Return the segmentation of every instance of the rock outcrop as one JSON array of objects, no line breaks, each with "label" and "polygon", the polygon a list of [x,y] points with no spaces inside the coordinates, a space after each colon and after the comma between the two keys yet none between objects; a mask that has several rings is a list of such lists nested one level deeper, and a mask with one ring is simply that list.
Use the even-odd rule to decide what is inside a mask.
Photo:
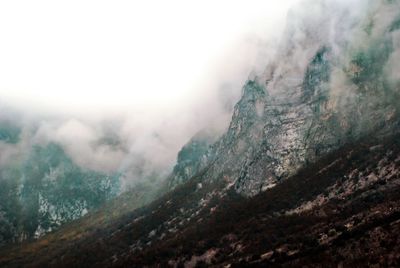
[{"label": "rock outcrop", "polygon": [[[351,19],[341,19],[349,11],[339,6],[334,8],[331,1],[314,1],[314,7],[320,16],[309,16],[308,12],[301,10],[289,16],[286,32],[276,58],[266,69],[264,73],[245,83],[241,99],[235,106],[230,126],[224,135],[206,150],[204,146],[198,149],[202,159],[188,161],[178,158],[178,163],[171,178],[175,185],[195,175],[207,166],[206,179],[213,180],[221,179],[234,184],[237,191],[247,196],[252,196],[275,185],[284,179],[294,174],[302,167],[346,143],[354,141],[375,132],[393,132],[397,130],[399,106],[397,101],[399,97],[398,76],[393,79],[387,72],[388,64],[398,55],[396,51],[399,33],[396,21],[400,15],[398,1],[384,1],[370,5],[364,15]],[[184,176],[175,171],[186,162]]]}]

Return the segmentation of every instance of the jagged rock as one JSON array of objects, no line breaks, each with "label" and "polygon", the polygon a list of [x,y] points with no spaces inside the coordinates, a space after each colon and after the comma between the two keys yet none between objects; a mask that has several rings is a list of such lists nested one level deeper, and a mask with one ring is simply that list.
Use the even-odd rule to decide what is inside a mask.
[{"label": "jagged rock", "polygon": [[[272,62],[265,73],[246,82],[241,99],[235,107],[230,125],[225,134],[214,142],[207,141],[199,145],[197,136],[184,148],[178,157],[178,163],[169,180],[169,188],[175,188],[164,196],[145,207],[122,215],[110,224],[96,228],[77,230],[79,236],[67,241],[57,238],[47,244],[41,240],[31,245],[23,245],[0,257],[0,265],[44,267],[51,261],[51,265],[63,267],[78,267],[89,263],[99,267],[160,266],[230,265],[234,267],[251,266],[315,267],[338,264],[345,267],[366,266],[399,267],[400,199],[400,135],[389,135],[399,131],[398,96],[398,82],[388,81],[384,69],[393,51],[394,35],[398,29],[399,1],[375,1],[365,18],[354,21],[347,19],[347,14],[325,10],[327,4],[337,5],[339,1],[324,1],[314,0],[312,8],[321,8],[320,16],[308,17],[303,14],[290,14],[295,18],[289,25],[276,61]],[[373,19],[385,18],[377,29]],[[248,196],[259,195],[246,199],[235,192]],[[155,232],[166,235],[162,240]],[[346,33],[338,25],[345,27]],[[103,213],[96,215],[102,219]]]},{"label": "jagged rock", "polygon": [[171,175],[167,180],[169,190],[173,188],[189,179],[195,174],[199,172],[206,167],[211,156],[210,146],[215,142],[215,134],[205,131],[200,131],[182,148],[178,154],[177,160],[177,164],[175,166]]},{"label": "jagged rock", "polygon": [[[392,132],[398,124],[398,104],[399,92],[397,87],[391,87],[384,71],[393,50],[394,35],[388,22],[386,28],[371,28],[374,34],[360,36],[363,46],[347,36],[340,36],[339,27],[343,27],[356,36],[370,21],[368,16],[356,23],[349,21],[337,21],[335,16],[327,13],[326,3],[315,3],[324,15],[320,17],[309,17],[303,14],[293,14],[295,23],[289,23],[283,41],[282,49],[278,52],[277,59],[268,66],[264,74],[248,81],[243,88],[242,97],[235,107],[229,128],[223,136],[212,145],[204,144],[199,149],[193,141],[181,151],[192,150],[188,161],[184,161],[181,153],[172,177],[174,184],[178,181],[185,181],[207,167],[207,171],[203,177],[208,180],[217,180],[222,178],[228,183],[233,183],[237,192],[247,196],[252,196],[272,187],[282,180],[294,174],[302,167],[316,160],[346,143],[354,141],[377,131],[384,132]],[[397,4],[391,3],[373,6],[375,13],[386,13],[393,21],[398,14],[387,12],[388,6]],[[336,35],[342,41],[338,44],[329,39],[329,35]]]}]

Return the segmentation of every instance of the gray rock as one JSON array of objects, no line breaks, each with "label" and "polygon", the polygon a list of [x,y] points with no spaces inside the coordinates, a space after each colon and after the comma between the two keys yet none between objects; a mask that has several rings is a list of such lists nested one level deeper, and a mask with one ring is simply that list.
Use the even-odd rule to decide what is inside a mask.
[{"label": "gray rock", "polygon": [[[396,56],[393,45],[395,36],[390,27],[375,26],[370,29],[374,34],[367,34],[363,32],[366,26],[371,24],[371,18],[367,16],[356,23],[349,21],[337,21],[341,14],[324,14],[324,4],[321,3],[321,17],[312,17],[306,13],[294,14],[288,24],[281,48],[276,59],[266,69],[265,73],[245,83],[240,101],[236,104],[229,128],[219,140],[211,145],[204,143],[199,147],[192,140],[183,150],[192,150],[188,161],[180,158],[172,176],[174,183],[180,178],[180,183],[205,170],[203,177],[206,181],[222,179],[229,183],[234,183],[236,191],[246,196],[252,196],[273,186],[280,181],[294,174],[302,167],[316,160],[346,143],[365,137],[374,132],[385,133],[396,131],[398,124],[398,107],[399,91],[384,73],[390,57]],[[395,3],[385,3],[373,7],[376,13],[388,16],[388,21],[396,19],[400,14],[386,11]],[[340,27],[347,27],[347,35],[341,35]],[[342,42],[332,41],[327,37],[334,35]],[[362,36],[354,42],[356,35]]]}]

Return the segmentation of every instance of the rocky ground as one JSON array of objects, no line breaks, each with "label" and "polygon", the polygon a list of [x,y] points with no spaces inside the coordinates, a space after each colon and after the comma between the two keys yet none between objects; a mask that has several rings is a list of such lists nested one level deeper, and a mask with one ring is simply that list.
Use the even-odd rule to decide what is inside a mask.
[{"label": "rocky ground", "polygon": [[306,5],[288,16],[288,25],[279,50],[264,73],[246,82],[241,99],[235,106],[229,128],[221,137],[198,134],[179,152],[177,164],[154,202],[142,208],[126,205],[133,197],[118,198],[110,205],[34,242],[17,245],[0,251],[0,267],[199,267],[204,266],[227,267],[264,266],[339,267],[399,267],[400,185],[399,87],[399,78],[387,71],[395,67],[399,56],[399,1],[380,0],[370,4],[364,14],[348,18],[352,11],[334,1],[310,1],[321,16],[310,14]]},{"label": "rocky ground", "polygon": [[62,238],[46,242],[46,237],[36,242],[0,252],[0,265],[6,267],[141,267],[146,266],[197,267],[205,266],[225,267],[268,266],[345,267],[386,266],[397,267],[400,263],[399,235],[400,223],[400,137],[396,136],[385,140],[366,140],[345,146],[274,187],[250,199],[246,199],[236,193],[230,183],[203,183],[200,175],[144,208],[137,210],[115,220],[106,227],[94,226],[90,236],[77,236],[72,239]]}]

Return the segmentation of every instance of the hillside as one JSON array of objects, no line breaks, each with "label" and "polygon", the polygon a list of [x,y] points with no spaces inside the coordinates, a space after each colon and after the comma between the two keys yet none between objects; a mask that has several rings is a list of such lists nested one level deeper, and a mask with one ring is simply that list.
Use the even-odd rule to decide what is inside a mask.
[{"label": "hillside", "polygon": [[[178,153],[176,166],[160,187],[141,183],[110,201],[106,196],[93,207],[92,211],[35,241],[26,241],[0,250],[0,266],[9,267],[271,267],[400,267],[400,103],[400,22],[400,0],[365,1],[356,11],[350,2],[327,0],[305,0],[288,13],[286,28],[278,50],[263,72],[249,78],[243,86],[241,97],[235,105],[229,126],[221,136],[213,135],[209,128],[198,132]],[[68,177],[77,180],[77,186],[70,191],[79,195],[79,186],[88,182],[79,178],[91,176],[77,172]],[[15,131],[2,131],[0,138],[15,143]],[[46,158],[52,163],[59,159],[57,155]],[[62,198],[61,206],[68,202],[68,198]],[[73,163],[62,158],[61,163]]]},{"label": "hillside", "polygon": [[[26,151],[22,159],[12,159],[8,165],[1,165],[0,171],[0,247],[25,240],[38,238],[66,223],[78,219],[93,210],[101,206],[119,193],[119,178],[117,174],[107,174],[83,168],[74,163],[59,144],[51,143],[44,145],[35,145]],[[5,138],[9,142],[18,140],[18,135],[11,139],[12,128],[8,127],[3,129],[0,138]],[[7,150],[3,148],[3,152]]]},{"label": "hillside", "polygon": [[90,236],[70,238],[59,236],[67,231],[67,227],[34,243],[1,252],[0,265],[7,267],[135,267],[184,264],[188,267],[208,263],[220,268],[229,264],[233,267],[256,266],[263,264],[293,266],[326,264],[364,267],[369,265],[396,266],[400,263],[399,248],[400,208],[399,204],[400,136],[396,136],[383,140],[370,139],[347,145],[278,185],[253,198],[245,199],[236,193],[232,187],[210,183],[199,183],[201,177],[193,179],[148,206],[111,221],[108,225],[96,224]]},{"label": "hillside", "polygon": [[[229,127],[220,139],[208,146],[208,151],[200,146],[197,154],[202,155],[202,159],[184,167],[187,172],[175,172],[170,179],[172,186],[194,175],[209,164],[208,179],[215,180],[223,178],[235,184],[236,191],[246,196],[253,196],[295,174],[299,169],[347,143],[355,141],[376,131],[384,129],[389,132],[396,128],[399,116],[399,76],[389,75],[388,70],[393,62],[398,62],[399,57],[397,51],[399,30],[396,23],[400,16],[399,1],[379,1],[369,4],[364,12],[356,16],[350,16],[347,4],[338,4],[333,1],[306,1],[301,5],[294,9],[287,18],[287,27],[277,55],[266,68],[264,73],[248,80],[243,87],[241,98],[235,106]],[[178,167],[182,166],[178,157]],[[314,7],[308,10],[308,6]]]}]

